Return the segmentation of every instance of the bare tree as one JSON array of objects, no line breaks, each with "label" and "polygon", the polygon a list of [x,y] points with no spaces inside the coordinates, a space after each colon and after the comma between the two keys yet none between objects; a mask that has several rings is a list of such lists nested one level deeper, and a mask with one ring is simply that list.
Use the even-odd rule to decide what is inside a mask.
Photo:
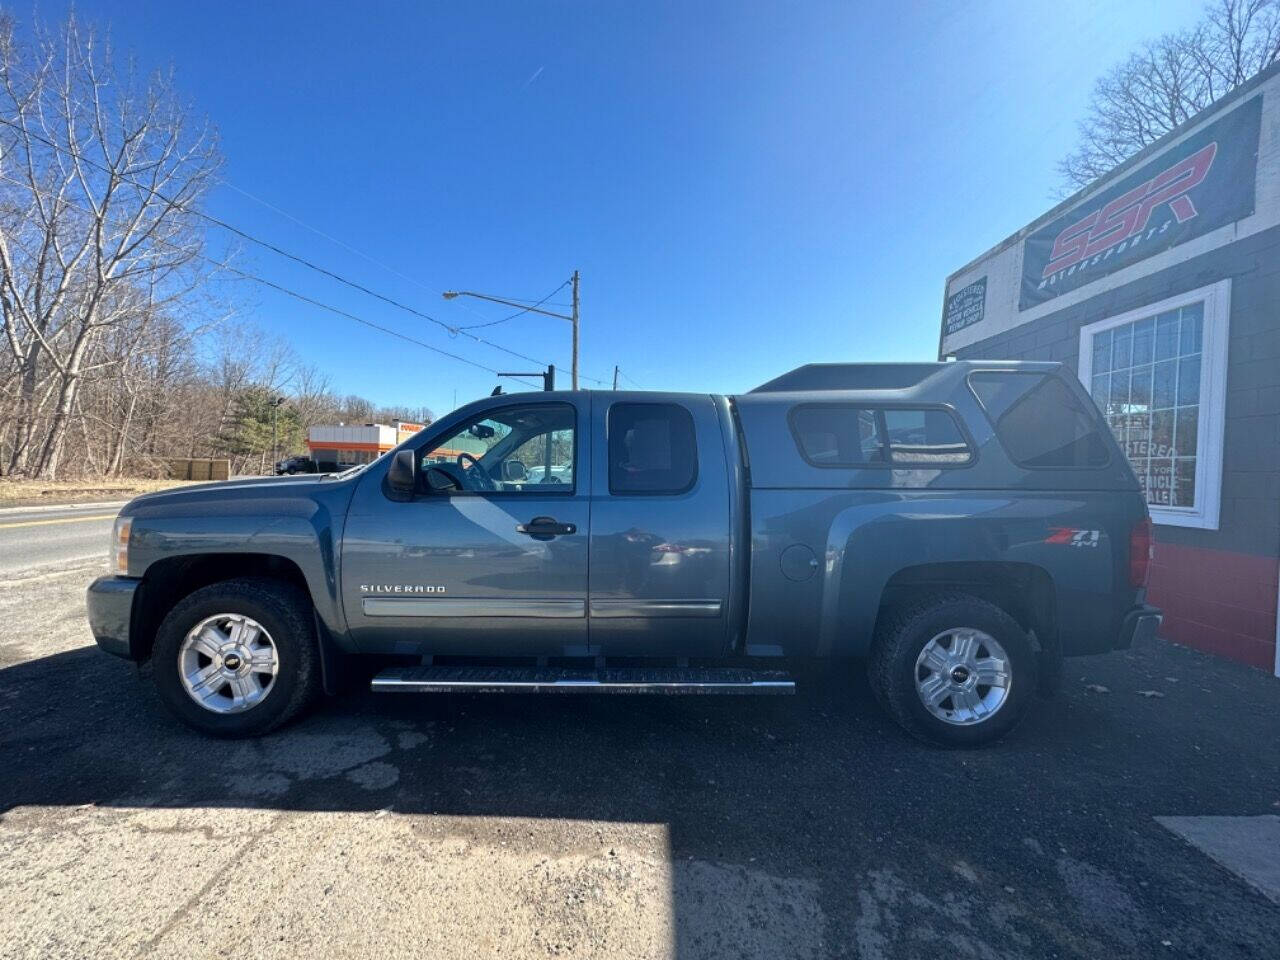
[{"label": "bare tree", "polygon": [[17,383],[14,437],[8,470],[43,477],[55,476],[92,354],[107,330],[178,304],[198,286],[210,269],[202,255],[205,236],[195,211],[221,163],[210,126],[192,122],[167,73],[140,79],[131,67],[116,70],[109,43],[70,17],[56,33],[38,28],[29,49],[17,41],[11,19],[0,19],[0,316]]},{"label": "bare tree", "polygon": [[1280,0],[1214,0],[1197,26],[1180,33],[1168,33],[1148,43],[1096,82],[1086,118],[1079,125],[1079,145],[1059,163],[1065,193],[1084,187],[1172,130],[1280,58]]}]

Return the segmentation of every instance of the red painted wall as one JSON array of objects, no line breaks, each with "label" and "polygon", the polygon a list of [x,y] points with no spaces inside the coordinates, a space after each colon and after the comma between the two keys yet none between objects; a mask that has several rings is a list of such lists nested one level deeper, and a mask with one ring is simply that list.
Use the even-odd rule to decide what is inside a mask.
[{"label": "red painted wall", "polygon": [[1267,670],[1274,670],[1277,608],[1277,558],[1162,542],[1156,527],[1156,544],[1150,582],[1149,601],[1163,609],[1165,616],[1160,635],[1175,642]]}]

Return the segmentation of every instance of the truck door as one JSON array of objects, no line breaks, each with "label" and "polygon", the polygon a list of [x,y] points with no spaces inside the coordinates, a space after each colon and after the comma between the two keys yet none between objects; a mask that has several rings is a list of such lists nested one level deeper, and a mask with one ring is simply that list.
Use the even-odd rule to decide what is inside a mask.
[{"label": "truck door", "polygon": [[428,434],[415,448],[419,492],[408,502],[390,498],[383,482],[386,468],[368,470],[353,498],[342,542],[341,587],[344,606],[353,637],[367,651],[444,654],[511,655],[580,655],[588,652],[586,611],[589,504],[589,394],[492,400],[476,413]]},{"label": "truck door", "polygon": [[589,567],[589,625],[592,647],[608,656],[720,656],[726,653],[730,523],[728,480],[720,421],[710,396],[657,399],[652,394],[596,393],[593,404],[592,524]]}]

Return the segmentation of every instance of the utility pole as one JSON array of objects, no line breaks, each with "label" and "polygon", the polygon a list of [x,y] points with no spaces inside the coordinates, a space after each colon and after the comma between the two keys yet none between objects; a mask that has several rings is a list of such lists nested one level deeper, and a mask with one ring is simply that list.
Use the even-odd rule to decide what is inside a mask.
[{"label": "utility pole", "polygon": [[575,392],[579,387],[579,272],[575,269],[572,278],[572,366],[571,376],[572,388]]},{"label": "utility pole", "polygon": [[618,365],[615,365],[614,369],[612,390],[616,392],[618,389],[619,367]]},{"label": "utility pole", "polygon": [[279,406],[286,402],[286,398],[282,396],[278,396],[273,398],[269,401],[273,409],[272,422],[273,431],[272,440],[272,466],[273,472],[276,468],[275,465],[278,460],[278,442],[277,438],[278,434],[277,423]]},{"label": "utility pole", "polygon": [[569,321],[572,326],[572,359],[571,372],[572,390],[579,389],[579,307],[580,303],[579,292],[579,273],[576,269],[571,277],[572,291],[572,313],[568,316],[510,300],[472,291],[447,291],[442,293],[443,299],[450,300],[463,296],[484,300],[518,308],[523,312],[535,313]]}]

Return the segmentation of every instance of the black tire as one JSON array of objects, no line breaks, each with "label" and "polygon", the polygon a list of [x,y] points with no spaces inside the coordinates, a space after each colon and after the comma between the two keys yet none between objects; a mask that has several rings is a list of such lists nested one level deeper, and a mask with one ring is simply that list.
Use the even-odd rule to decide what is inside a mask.
[{"label": "black tire", "polygon": [[[151,671],[159,696],[171,712],[189,726],[215,737],[236,738],[259,736],[295,719],[317,696],[321,687],[320,664],[309,597],[290,584],[263,578],[243,578],[212,584],[197,590],[178,602],[160,624],[152,654]],[[180,651],[188,631],[205,619],[222,614],[246,615],[262,625],[275,645],[279,667],[269,690],[258,703],[239,713],[216,713],[198,704],[186,690],[180,672]]]},{"label": "black tire", "polygon": [[[972,595],[948,592],[931,594],[881,612],[868,666],[870,686],[887,713],[912,736],[929,743],[950,747],[971,748],[993,743],[1009,733],[1025,715],[1037,689],[1038,661],[1026,631],[1002,608]],[[962,727],[942,720],[927,709],[917,690],[917,661],[926,645],[945,631],[963,627],[983,631],[1003,647],[1009,662],[1009,682],[1005,699],[990,716]]]},{"label": "black tire", "polygon": [[297,474],[297,468],[291,466],[291,467],[287,468],[286,473],[291,476]]}]

